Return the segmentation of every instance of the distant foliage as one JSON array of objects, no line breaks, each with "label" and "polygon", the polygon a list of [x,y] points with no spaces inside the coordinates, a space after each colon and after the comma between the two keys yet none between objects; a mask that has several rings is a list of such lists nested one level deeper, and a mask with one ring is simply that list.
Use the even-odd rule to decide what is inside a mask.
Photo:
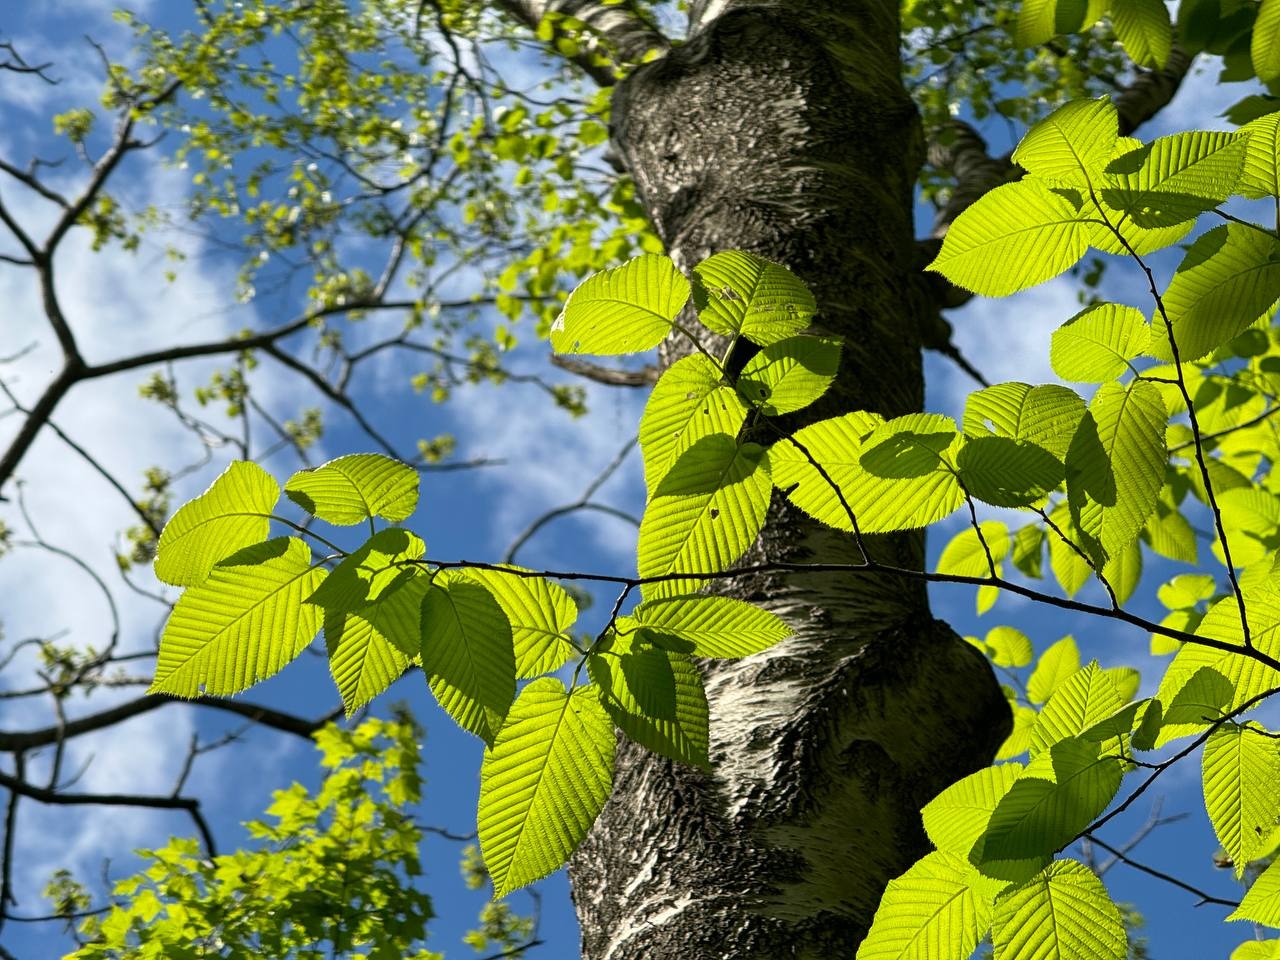
[{"label": "distant foliage", "polygon": [[[328,726],[315,735],[326,776],[314,795],[298,783],[277,792],[264,820],[246,824],[254,843],[234,853],[206,859],[194,839],[175,839],[161,849],[139,852],[147,863],[145,870],[114,885],[112,907],[79,923],[80,946],[67,960],[119,960],[271,957],[277,960],[314,960],[339,957],[384,960],[440,960],[444,954],[425,948],[428,923],[434,916],[431,900],[419,887],[422,870],[418,857],[424,834],[412,815],[421,798],[422,782],[418,769],[421,731],[399,712],[394,720],[367,719],[351,731]],[[469,939],[476,949],[514,947],[529,934],[529,920],[491,909]],[[87,904],[77,885],[64,875],[47,891],[63,913],[72,914]]]}]

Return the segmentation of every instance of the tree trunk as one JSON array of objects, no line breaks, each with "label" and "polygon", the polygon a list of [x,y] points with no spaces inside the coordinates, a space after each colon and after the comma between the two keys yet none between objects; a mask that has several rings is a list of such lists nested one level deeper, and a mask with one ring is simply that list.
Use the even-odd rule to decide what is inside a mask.
[{"label": "tree trunk", "polygon": [[[847,575],[771,577],[736,582],[729,591],[785,617],[796,635],[771,651],[740,661],[704,665],[711,716],[711,774],[693,770],[625,744],[620,747],[614,795],[569,868],[587,960],[701,960],[853,957],[886,884],[927,848],[916,811],[945,785],[988,762],[1010,725],[1007,707],[987,663],[944,624],[932,618],[920,580]],[[808,420],[863,408],[894,416],[921,409],[923,392],[912,222],[913,186],[923,150],[918,117],[900,82],[898,0],[785,0],[762,4],[710,0],[692,9],[700,28],[688,43],[634,72],[615,94],[613,139],[668,250],[684,270],[718,249],[741,248],[786,264],[810,284],[819,303],[818,327],[846,342],[837,385]],[[817,525],[776,494],[767,525],[749,560],[856,561],[852,538]],[[869,538],[876,556],[903,566],[922,564],[922,534]]]}]

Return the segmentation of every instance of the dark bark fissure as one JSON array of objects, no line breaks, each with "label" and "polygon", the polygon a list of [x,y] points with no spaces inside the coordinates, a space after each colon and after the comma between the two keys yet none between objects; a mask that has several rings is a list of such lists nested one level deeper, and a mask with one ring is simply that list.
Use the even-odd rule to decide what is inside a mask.
[{"label": "dark bark fissure", "polygon": [[[714,771],[704,774],[621,744],[614,795],[570,867],[586,960],[852,957],[886,884],[926,849],[916,810],[944,785],[985,764],[1008,729],[1008,710],[987,664],[946,626],[932,619],[922,584],[879,576],[765,576],[735,583],[731,592],[787,618],[796,635],[778,648],[744,661],[705,665]],[[845,340],[841,376],[812,418],[865,408],[891,417],[921,409],[923,393],[918,320],[929,312],[914,302],[913,186],[923,150],[917,115],[899,80],[897,0],[812,0],[803,4],[731,3],[684,45],[634,72],[615,94],[613,139],[670,254],[685,270],[714,251],[739,247],[786,264],[810,284],[819,302],[818,328]],[[855,561],[856,548],[849,537],[820,527],[776,496],[765,531],[749,559]],[[918,566],[922,561],[922,535],[870,538],[878,558]],[[685,348],[672,342],[663,359],[668,363]]]}]

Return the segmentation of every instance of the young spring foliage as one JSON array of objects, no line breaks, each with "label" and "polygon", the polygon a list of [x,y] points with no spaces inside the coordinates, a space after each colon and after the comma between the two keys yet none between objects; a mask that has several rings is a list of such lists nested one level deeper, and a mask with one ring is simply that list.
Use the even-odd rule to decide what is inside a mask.
[{"label": "young spring foliage", "polygon": [[[367,957],[373,960],[440,960],[445,954],[426,948],[429,923],[435,916],[431,899],[421,888],[420,851],[424,834],[414,815],[423,791],[419,765],[421,730],[399,711],[393,720],[368,719],[350,731],[329,724],[315,735],[326,777],[314,793],[297,783],[276,792],[264,818],[246,824],[254,842],[236,853],[206,857],[195,839],[174,839],[160,849],[139,852],[146,868],[115,883],[106,912],[93,911],[77,924],[79,945],[68,960],[124,960],[128,958],[269,957],[281,960],[308,960],[319,957]],[[487,913],[469,939],[483,949],[491,944],[512,949],[528,936],[530,921],[509,913]],[[90,903],[84,889],[63,872],[47,892],[72,922]]]},{"label": "young spring foliage", "polygon": [[[758,536],[775,495],[850,537],[927,527],[968,506],[975,521],[946,544],[931,579],[976,585],[979,614],[1007,588],[1066,605],[1091,579],[1100,582],[1112,605],[1077,608],[1146,626],[1155,655],[1175,654],[1154,698],[1137,699],[1138,671],[1084,662],[1069,636],[1039,654],[1026,634],[1003,625],[969,641],[1007,676],[1013,731],[991,766],[947,789],[922,810],[935,850],[890,885],[859,958],[963,960],[987,936],[999,960],[1125,957],[1122,915],[1089,867],[1059,854],[1103,821],[1140,753],[1189,736],[1202,744],[1208,818],[1238,872],[1275,848],[1280,738],[1240,715],[1280,688],[1280,597],[1272,567],[1280,536],[1280,492],[1269,472],[1280,451],[1269,417],[1280,405],[1280,340],[1266,323],[1280,293],[1280,243],[1271,229],[1234,219],[1195,238],[1163,286],[1143,257],[1176,244],[1231,196],[1280,198],[1280,137],[1267,117],[1236,133],[1184,132],[1146,144],[1119,136],[1115,106],[1102,100],[1069,102],[1031,130],[1013,155],[1024,177],[982,197],[955,220],[931,269],[973,292],[1000,297],[1064,273],[1092,249],[1133,260],[1151,279],[1155,296],[1132,303],[1095,302],[1062,323],[1049,348],[1054,371],[1088,392],[1054,384],[1000,383],[972,393],[959,420],[928,412],[887,419],[867,410],[811,415],[841,367],[841,342],[808,325],[818,314],[813,296],[789,270],[740,250],[715,254],[685,276],[668,257],[649,253],[584,281],[568,299],[550,334],[557,351],[617,354],[647,350],[670,336],[692,348],[657,381],[638,427],[649,498],[639,532],[637,578],[626,580],[612,616],[594,637],[575,637],[576,606],[562,587],[532,570],[437,561],[403,524],[417,505],[417,475],[408,467],[372,454],[344,457],[285,482],[287,498],[317,521],[370,527],[366,543],[346,550],[279,512],[277,485],[257,467],[239,463],[173,517],[160,540],[156,574],[185,589],[163,638],[155,689],[183,696],[235,692],[281,669],[323,628],[335,680],[350,711],[366,703],[407,671],[419,668],[445,711],[486,744],[478,818],[481,846],[498,896],[556,870],[585,835],[610,792],[616,731],[657,753],[694,766],[709,765],[708,707],[696,658],[751,656],[787,638],[790,629],[770,612],[698,590],[728,577]],[[1158,624],[1124,613],[1149,553],[1192,566],[1202,561],[1195,524],[1208,525],[1224,575],[1181,573],[1158,592],[1170,615]],[[1265,872],[1232,917],[1280,926],[1280,875]],[[725,362],[741,340],[756,348],[736,375]],[[1051,575],[1064,598],[1024,585]],[[299,536],[269,536],[282,527],[322,545],[318,559]],[[978,523],[981,504],[1007,512]],[[864,554],[851,571],[881,566]]]}]

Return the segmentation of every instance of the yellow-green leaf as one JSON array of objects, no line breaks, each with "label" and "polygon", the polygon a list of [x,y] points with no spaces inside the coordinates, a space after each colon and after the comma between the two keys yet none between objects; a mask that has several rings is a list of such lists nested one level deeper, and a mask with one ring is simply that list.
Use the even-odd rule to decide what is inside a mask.
[{"label": "yellow-green leaf", "polygon": [[[753,544],[764,522],[771,491],[768,453],[757,444],[739,442],[724,434],[713,434],[703,438],[683,453],[660,483],[645,512],[639,532],[638,561],[640,577],[655,577],[678,573],[716,573],[728,569]],[[687,593],[700,585],[700,579],[687,576],[644,585],[643,594],[648,599]]]},{"label": "yellow-green leaf", "polygon": [[648,491],[651,496],[678,458],[701,438],[718,433],[736,437],[745,419],[748,408],[735,389],[724,382],[720,370],[703,354],[693,354],[674,363],[660,378],[646,404],[639,428],[639,436]]},{"label": "yellow-green leaf", "polygon": [[312,566],[311,550],[298,538],[279,538],[243,549],[219,562],[202,584],[188,589],[176,604],[162,635],[151,693],[166,693],[186,698],[237,693],[280,671],[312,641],[320,628],[320,608],[304,603],[324,578],[326,572]]},{"label": "yellow-green leaf", "polygon": [[1032,177],[997,187],[969,207],[951,224],[937,258],[926,268],[944,275],[949,281],[972,292],[992,297],[1005,296],[1056,277],[1075,265],[1088,249],[1088,233],[1079,213],[1081,199],[1071,200]]},{"label": "yellow-green leaf", "polygon": [[1205,742],[1202,763],[1203,793],[1207,811],[1219,841],[1232,859],[1236,876],[1240,877],[1248,863],[1256,859],[1267,851],[1272,831],[1280,819],[1280,796],[1275,789],[1280,781],[1280,740],[1257,724],[1225,723],[1213,730]]},{"label": "yellow-green leaf", "polygon": [[444,710],[462,727],[492,745],[510,706],[515,693],[515,666],[511,627],[503,610],[485,588],[461,575],[437,573],[422,605],[422,663],[430,688]]},{"label": "yellow-green leaf", "polygon": [[558,869],[581,842],[607,799],[612,783],[615,742],[613,727],[593,687],[580,687],[568,692],[557,678],[545,677],[532,681],[521,693],[491,748],[486,749],[482,765],[478,817],[479,838],[485,865],[494,883],[495,897],[501,897]]},{"label": "yellow-green leaf", "polygon": [[280,489],[275,480],[258,464],[248,461],[237,461],[230,464],[205,493],[187,503],[177,511],[165,526],[158,541],[154,569],[158,580],[178,586],[192,586],[204,581],[217,562],[243,548],[263,541],[269,533],[269,517],[279,499]]},{"label": "yellow-green leaf", "polygon": [[729,336],[739,335],[764,347],[795,335],[807,327],[816,310],[816,302],[805,284],[784,266],[742,251],[733,250],[714,254],[693,268],[697,283],[694,294],[700,321],[714,332]]},{"label": "yellow-green leaf", "polygon": [[353,525],[377,515],[394,523],[406,520],[417,508],[419,480],[417,472],[410,466],[381,454],[354,454],[335,459],[320,466],[295,473],[285,485],[285,494],[303,509],[321,519],[336,525]]},{"label": "yellow-green leaf", "polygon": [[644,352],[658,345],[671,331],[674,322],[689,299],[690,285],[668,256],[657,254],[643,254],[618,267],[591,275],[575,288],[551,329],[552,348],[559,353],[582,353],[608,355]]}]

